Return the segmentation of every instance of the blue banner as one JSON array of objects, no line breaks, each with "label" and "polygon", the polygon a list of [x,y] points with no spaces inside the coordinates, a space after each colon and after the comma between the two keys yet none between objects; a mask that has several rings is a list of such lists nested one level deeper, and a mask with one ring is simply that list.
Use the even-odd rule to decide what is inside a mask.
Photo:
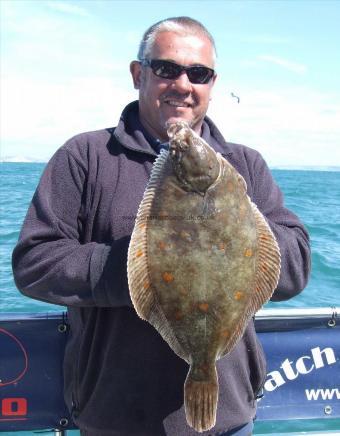
[{"label": "blue banner", "polygon": [[[274,420],[336,418],[340,418],[340,327],[339,318],[332,316],[271,317],[267,315],[256,320],[256,327],[267,358],[267,377],[265,381],[262,397],[259,401],[257,419],[262,420]],[[74,427],[64,402],[62,369],[64,349],[66,344],[68,327],[67,321],[64,314],[40,316],[4,315],[0,317],[0,431],[52,429],[69,429]]]},{"label": "blue banner", "polygon": [[257,417],[261,420],[340,418],[340,319],[334,316],[312,317],[306,316],[294,319],[263,319],[256,322],[257,330],[267,358],[267,376],[262,393],[263,397],[259,400]]},{"label": "blue banner", "polygon": [[67,336],[67,324],[63,316],[59,314],[58,316],[30,317],[21,317],[5,320],[3,315],[0,320],[0,431],[35,430],[53,428],[70,428],[71,420],[63,399],[63,388],[62,367],[63,357]]}]

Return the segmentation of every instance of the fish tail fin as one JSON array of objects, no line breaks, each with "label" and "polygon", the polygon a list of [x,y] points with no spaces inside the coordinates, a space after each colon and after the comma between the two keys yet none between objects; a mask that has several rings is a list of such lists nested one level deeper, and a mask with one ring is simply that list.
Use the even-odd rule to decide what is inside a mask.
[{"label": "fish tail fin", "polygon": [[184,385],[184,399],[186,418],[189,425],[199,432],[202,432],[210,429],[215,426],[216,421],[216,417],[218,394],[218,382],[216,369],[215,365],[209,372],[207,378],[203,380],[195,380],[193,368],[191,366]]}]

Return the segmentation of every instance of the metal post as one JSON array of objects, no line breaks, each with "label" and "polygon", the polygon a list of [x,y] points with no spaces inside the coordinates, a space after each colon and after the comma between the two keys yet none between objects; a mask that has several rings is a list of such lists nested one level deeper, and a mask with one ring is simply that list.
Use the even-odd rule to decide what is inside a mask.
[{"label": "metal post", "polygon": [[67,436],[67,430],[54,429],[56,430],[54,430],[55,436]]}]

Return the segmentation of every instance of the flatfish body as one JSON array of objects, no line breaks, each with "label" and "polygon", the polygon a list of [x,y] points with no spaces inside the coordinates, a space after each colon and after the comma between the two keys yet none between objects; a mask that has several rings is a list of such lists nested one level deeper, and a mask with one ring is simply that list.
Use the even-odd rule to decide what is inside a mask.
[{"label": "flatfish body", "polygon": [[187,422],[199,433],[215,426],[218,395],[218,382],[215,361],[230,352],[241,337],[251,317],[270,297],[277,285],[280,271],[280,252],[274,236],[264,218],[246,194],[246,183],[240,174],[221,155],[217,153],[183,122],[170,125],[168,132],[170,143],[169,151],[163,151],[154,163],[150,179],[138,212],[128,252],[128,276],[131,299],[139,316],[153,325],[168,343],[175,353],[186,361],[190,366],[184,389],[184,400]]}]

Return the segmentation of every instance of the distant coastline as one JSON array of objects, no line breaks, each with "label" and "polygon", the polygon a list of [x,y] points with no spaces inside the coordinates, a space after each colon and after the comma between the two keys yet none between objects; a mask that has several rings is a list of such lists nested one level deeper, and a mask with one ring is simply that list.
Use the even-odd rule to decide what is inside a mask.
[{"label": "distant coastline", "polygon": [[269,167],[272,170],[281,170],[308,171],[321,171],[336,172],[340,172],[340,166],[327,166],[299,165],[274,165]]},{"label": "distant coastline", "polygon": [[20,156],[10,156],[6,157],[1,157],[0,159],[0,163],[46,163],[49,161],[46,159],[39,159],[34,157]]},{"label": "distant coastline", "polygon": [[[269,165],[271,170],[280,170],[311,171],[323,171],[336,172],[340,172],[340,166],[324,166],[302,165]],[[46,159],[38,159],[34,157],[20,156],[9,156],[7,157],[0,158],[0,163],[46,163],[49,161]]]}]

